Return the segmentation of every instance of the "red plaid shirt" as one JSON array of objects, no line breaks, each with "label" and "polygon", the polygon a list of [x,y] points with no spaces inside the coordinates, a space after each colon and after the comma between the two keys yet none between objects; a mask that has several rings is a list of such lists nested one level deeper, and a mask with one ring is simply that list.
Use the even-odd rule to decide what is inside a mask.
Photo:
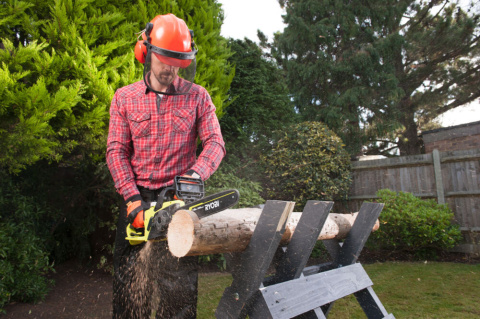
[{"label": "red plaid shirt", "polygon": [[[207,91],[200,86],[194,84],[188,94],[176,96],[165,95],[161,97],[147,89],[143,81],[139,81],[116,91],[111,104],[109,131],[107,146],[107,163],[114,181],[117,191],[126,199],[139,193],[137,185],[150,189],[156,189],[173,184],[174,177],[183,174],[190,169],[196,171],[204,181],[216,170],[225,154],[224,142],[222,137],[218,120],[215,114],[215,107]],[[203,150],[198,158],[196,158],[197,136],[202,140]]]}]

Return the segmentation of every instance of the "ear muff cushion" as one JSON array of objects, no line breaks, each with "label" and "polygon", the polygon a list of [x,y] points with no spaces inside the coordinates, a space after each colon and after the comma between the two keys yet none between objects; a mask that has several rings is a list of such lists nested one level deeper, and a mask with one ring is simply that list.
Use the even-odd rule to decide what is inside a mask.
[{"label": "ear muff cushion", "polygon": [[140,63],[144,64],[147,53],[147,49],[144,43],[144,41],[137,41],[134,52],[135,53],[135,57]]}]

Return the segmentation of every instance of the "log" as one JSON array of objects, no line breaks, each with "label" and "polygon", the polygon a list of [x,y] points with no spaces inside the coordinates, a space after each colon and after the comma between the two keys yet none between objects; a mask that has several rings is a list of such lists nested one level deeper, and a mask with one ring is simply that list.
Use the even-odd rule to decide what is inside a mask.
[{"label": "log", "polygon": [[[199,220],[195,213],[185,210],[177,211],[174,215],[171,222],[168,227],[167,238],[169,250],[174,256],[179,257],[243,251],[247,246],[254,231],[262,210],[258,208],[243,208],[241,209],[229,209],[211,216]],[[317,240],[335,239],[345,239],[359,213],[345,214],[336,214],[330,213]],[[286,229],[280,244],[284,246],[289,243],[302,213],[293,212],[286,224]],[[376,231],[379,227],[378,219],[372,231]]]}]

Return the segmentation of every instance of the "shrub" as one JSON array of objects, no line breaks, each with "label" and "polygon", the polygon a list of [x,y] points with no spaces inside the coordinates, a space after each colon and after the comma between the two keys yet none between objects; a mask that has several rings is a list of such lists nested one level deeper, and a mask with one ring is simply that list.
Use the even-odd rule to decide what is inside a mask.
[{"label": "shrub", "polygon": [[53,268],[49,263],[48,252],[44,233],[46,229],[41,227],[48,214],[43,208],[30,197],[22,196],[11,183],[5,182],[5,178],[0,186],[0,208],[2,212],[0,219],[0,313],[5,305],[12,301],[31,302],[36,302],[44,298],[51,282],[43,276]]},{"label": "shrub", "polygon": [[116,215],[112,211],[112,206],[117,204],[119,197],[115,190],[112,179],[105,162],[101,163],[90,161],[86,159],[79,163],[70,166],[40,161],[30,166],[16,176],[11,176],[17,188],[21,190],[22,194],[38,202],[42,202],[48,208],[49,216],[41,221],[42,225],[41,229],[48,229],[47,233],[38,233],[37,235],[49,240],[48,250],[51,258],[57,265],[67,260],[74,259],[83,262],[90,262],[99,257],[100,250],[104,244],[113,242],[112,231],[107,228],[99,228],[100,224],[111,223]]},{"label": "shrub", "polygon": [[238,177],[234,173],[225,172],[223,168],[221,168],[206,181],[206,192],[209,194],[213,194],[228,189],[237,189],[240,194],[240,198],[239,202],[234,208],[251,207],[265,203],[265,200],[260,195],[262,188],[259,183],[246,180]]},{"label": "shrub", "polygon": [[49,263],[48,254],[43,248],[42,240],[33,233],[26,231],[21,227],[12,223],[0,223],[0,310],[11,301],[32,302],[37,302],[43,299],[49,289],[50,281],[44,276],[48,271],[52,269]]},{"label": "shrub", "polygon": [[427,257],[454,246],[461,240],[461,233],[458,225],[452,223],[454,215],[447,205],[443,205],[437,204],[435,200],[423,200],[414,196],[413,194],[404,192],[396,192],[386,189],[382,189],[377,192],[378,202],[383,202],[385,206],[379,218],[381,227],[377,231],[372,233],[371,237],[376,248],[394,251],[400,251],[413,253],[419,257]]},{"label": "shrub", "polygon": [[339,200],[346,199],[351,180],[350,171],[350,157],[344,149],[344,145],[340,138],[324,124],[319,122],[304,122],[286,129],[284,137],[275,145],[272,154],[263,158],[267,168],[266,172],[270,180],[269,196],[278,199],[294,201],[302,208],[308,200]]}]

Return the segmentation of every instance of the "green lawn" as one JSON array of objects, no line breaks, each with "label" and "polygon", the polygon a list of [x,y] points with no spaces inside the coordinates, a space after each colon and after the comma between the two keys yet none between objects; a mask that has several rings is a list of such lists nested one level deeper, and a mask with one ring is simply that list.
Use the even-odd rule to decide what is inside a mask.
[{"label": "green lawn", "polygon": [[[480,308],[478,304],[480,295],[480,265],[429,262],[423,263],[390,262],[363,265],[374,284],[373,288],[389,313],[393,313],[398,318],[480,318]],[[214,318],[215,309],[225,288],[230,285],[232,279],[229,274],[201,274],[199,282],[199,294],[198,319]],[[328,318],[366,318],[362,310],[352,295],[335,303]]]}]

